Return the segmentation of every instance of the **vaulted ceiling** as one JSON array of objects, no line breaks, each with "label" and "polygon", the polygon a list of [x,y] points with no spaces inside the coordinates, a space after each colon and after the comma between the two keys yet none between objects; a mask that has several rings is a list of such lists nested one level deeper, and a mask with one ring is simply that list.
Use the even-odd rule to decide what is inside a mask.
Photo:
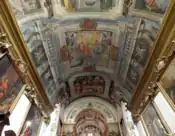
[{"label": "vaulted ceiling", "polygon": [[[170,0],[10,0],[10,3],[24,37],[25,41],[37,70],[46,89],[46,92],[52,103],[61,102],[68,106],[72,101],[81,97],[96,96],[113,104],[114,108],[121,100],[130,101],[135,88],[144,72],[145,67],[154,48],[154,42],[159,32],[160,25]],[[89,104],[91,99],[87,99],[87,102],[80,103],[83,110],[84,104],[82,103]]]}]

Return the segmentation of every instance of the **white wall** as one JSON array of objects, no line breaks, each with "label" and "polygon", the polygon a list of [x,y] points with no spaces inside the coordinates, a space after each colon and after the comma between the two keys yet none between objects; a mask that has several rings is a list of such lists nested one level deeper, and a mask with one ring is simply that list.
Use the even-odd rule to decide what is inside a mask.
[{"label": "white wall", "polygon": [[137,129],[138,127],[138,131],[140,135],[141,136],[147,136],[141,121],[139,121],[136,125]]},{"label": "white wall", "polygon": [[58,128],[60,113],[60,105],[58,104],[56,109],[52,112],[50,118],[51,116],[50,124],[48,125],[47,126],[44,122],[42,123],[40,131],[39,136],[57,136],[58,134],[57,135],[57,130],[60,128]]},{"label": "white wall", "polygon": [[165,121],[168,126],[172,132],[173,133],[175,133],[175,111],[173,111],[173,110],[170,106],[165,98],[162,94],[161,92],[159,93],[158,94],[154,100],[154,103],[153,104],[157,107]]},{"label": "white wall", "polygon": [[4,131],[8,130],[12,130],[17,134],[15,135],[19,135],[20,132],[26,117],[30,108],[31,104],[30,102],[25,95],[22,95],[20,99],[19,100],[19,101],[14,109],[11,114],[9,118],[10,122],[10,126],[5,126],[4,130],[3,131],[2,136],[4,136]]},{"label": "white wall", "polygon": [[126,129],[123,129],[127,131],[123,133],[126,133],[122,135],[127,136],[141,136],[138,131],[136,126],[133,121],[131,112],[126,108],[126,106],[127,104],[123,102],[121,102],[121,104],[123,115],[123,123],[124,127],[122,127]]}]

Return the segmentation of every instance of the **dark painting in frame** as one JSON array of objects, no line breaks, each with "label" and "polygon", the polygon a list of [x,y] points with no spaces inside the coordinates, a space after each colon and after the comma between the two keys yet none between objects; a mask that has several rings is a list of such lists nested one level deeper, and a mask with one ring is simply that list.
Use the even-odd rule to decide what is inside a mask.
[{"label": "dark painting in frame", "polygon": [[0,112],[9,111],[13,112],[11,111],[13,110],[15,106],[22,94],[25,89],[25,86],[21,77],[22,77],[19,70],[12,59],[11,58],[8,54],[9,53],[0,53]]},{"label": "dark painting in frame", "polygon": [[42,115],[38,108],[36,107],[38,106],[32,105],[28,113],[25,121],[22,128],[19,136],[37,136],[39,135],[39,131],[41,126],[42,120]]}]

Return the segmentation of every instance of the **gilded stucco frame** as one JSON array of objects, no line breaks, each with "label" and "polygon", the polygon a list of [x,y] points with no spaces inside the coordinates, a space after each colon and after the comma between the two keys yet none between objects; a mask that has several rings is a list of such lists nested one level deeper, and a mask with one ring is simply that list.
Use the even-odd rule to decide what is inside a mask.
[{"label": "gilded stucco frame", "polygon": [[38,74],[34,64],[32,61],[24,41],[23,37],[16,20],[11,8],[10,3],[6,0],[0,0],[0,41],[2,41],[4,43],[10,43],[10,45],[12,45],[9,49],[9,53],[14,60],[18,60],[19,63],[28,64],[24,66],[27,67],[27,70],[22,73],[24,78],[24,82],[27,84],[32,84],[34,85],[36,89],[35,90],[39,99],[43,106],[43,111],[49,115],[53,110],[53,104],[52,106],[45,92],[45,89],[42,84],[40,80],[40,78]]},{"label": "gilded stucco frame", "polygon": [[173,0],[170,5],[164,18],[158,37],[155,42],[153,51],[143,75],[136,89],[133,94],[132,100],[130,105],[134,120],[137,122],[140,117],[141,113],[142,113],[149,102],[154,99],[158,92],[156,89],[157,87],[157,83],[160,79],[165,70],[165,68],[170,62],[174,53],[175,46],[174,42],[175,38],[175,1]]}]

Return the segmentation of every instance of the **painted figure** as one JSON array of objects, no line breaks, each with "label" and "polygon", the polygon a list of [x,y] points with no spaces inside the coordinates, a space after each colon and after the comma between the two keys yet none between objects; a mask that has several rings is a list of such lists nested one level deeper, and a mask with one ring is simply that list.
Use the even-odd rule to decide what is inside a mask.
[{"label": "painted figure", "polygon": [[0,82],[0,97],[1,99],[4,95],[4,94],[8,88],[8,79],[5,78],[7,77],[3,77],[1,81]]},{"label": "painted figure", "polygon": [[78,94],[84,92],[89,92],[91,90],[94,92],[101,94],[104,92],[105,86],[105,82],[103,78],[99,76],[80,76],[82,77],[77,77],[75,81],[74,80],[74,84],[75,92]]},{"label": "painted figure", "polygon": [[62,0],[62,4],[66,9],[68,11],[75,11],[76,5],[76,0]]},{"label": "painted figure", "polygon": [[31,136],[32,132],[31,128],[29,126],[24,133],[23,136]]},{"label": "painted figure", "polygon": [[170,0],[145,0],[146,7],[151,10],[155,10],[160,9],[163,11],[161,12],[165,12],[167,8],[168,4],[169,6]]},{"label": "painted figure", "polygon": [[60,53],[61,57],[61,59],[63,62],[66,61],[71,61],[72,57],[71,56],[70,51],[68,47],[69,46],[63,45],[65,46],[61,47],[60,51],[61,55]]},{"label": "painted figure", "polygon": [[25,12],[31,12],[32,10],[36,10],[40,8],[41,8],[41,6],[39,0],[21,0],[23,7]]}]

